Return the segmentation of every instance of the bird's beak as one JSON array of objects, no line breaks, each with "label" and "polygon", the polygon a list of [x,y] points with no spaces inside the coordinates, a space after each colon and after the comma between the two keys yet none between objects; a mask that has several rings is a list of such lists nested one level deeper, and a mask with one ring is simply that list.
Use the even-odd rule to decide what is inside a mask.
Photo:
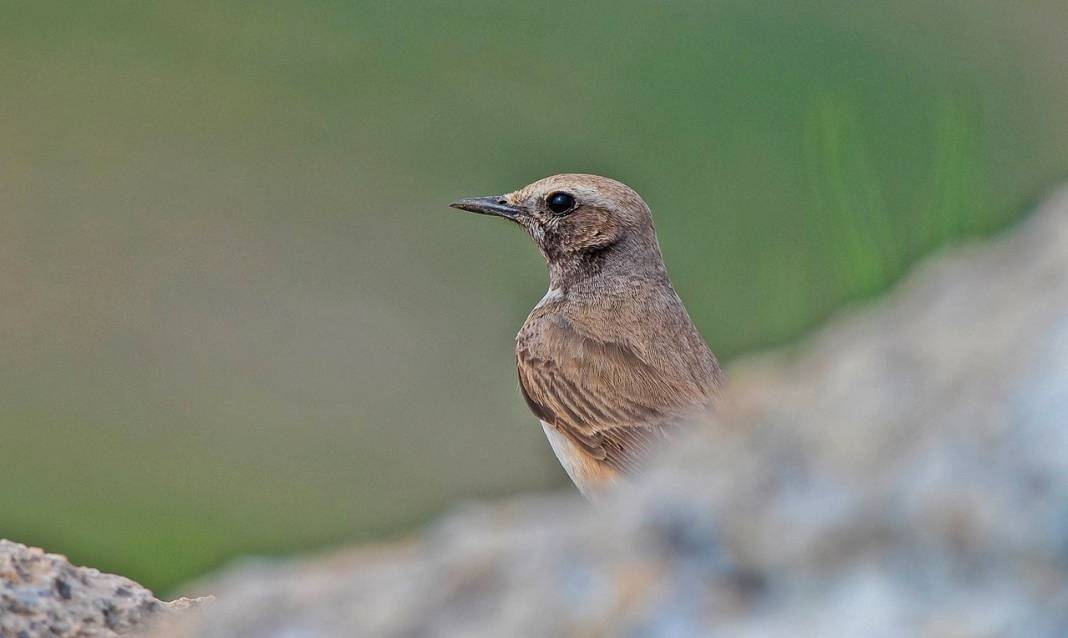
[{"label": "bird's beak", "polygon": [[495,196],[489,196],[459,199],[450,204],[451,207],[462,210],[480,214],[499,216],[515,221],[518,217],[524,213],[523,209],[508,204],[504,196],[499,195]]}]

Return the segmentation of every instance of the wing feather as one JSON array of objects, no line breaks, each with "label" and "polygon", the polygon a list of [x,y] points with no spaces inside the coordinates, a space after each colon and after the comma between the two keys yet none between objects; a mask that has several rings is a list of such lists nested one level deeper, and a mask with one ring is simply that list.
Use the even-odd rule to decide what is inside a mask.
[{"label": "wing feather", "polygon": [[529,407],[538,418],[560,431],[595,459],[624,474],[633,474],[700,404],[708,400],[704,389],[695,387],[691,376],[651,366],[624,344],[597,340],[583,334],[565,319],[558,317],[539,322],[537,338],[521,339],[517,344],[517,364],[521,391]]}]

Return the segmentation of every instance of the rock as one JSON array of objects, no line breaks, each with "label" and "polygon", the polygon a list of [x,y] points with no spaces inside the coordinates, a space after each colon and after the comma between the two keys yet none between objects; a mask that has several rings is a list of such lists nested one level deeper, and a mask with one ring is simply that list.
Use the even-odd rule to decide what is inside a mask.
[{"label": "rock", "polygon": [[0,539],[0,638],[74,637],[83,638],[108,637],[134,633],[146,629],[149,620],[187,609],[197,601],[187,599],[167,603],[157,600],[150,591],[128,579],[89,568],[72,566],[65,557],[6,540]]},{"label": "rock", "polygon": [[219,602],[160,630],[159,637],[498,636],[927,636],[1068,636],[1068,195],[1066,190],[1004,239],[958,249],[927,263],[886,299],[833,322],[800,349],[745,360],[731,369],[735,409],[640,482],[594,508],[572,496],[532,497],[460,509],[408,544],[293,561],[256,563],[236,567],[200,586],[219,595]]}]

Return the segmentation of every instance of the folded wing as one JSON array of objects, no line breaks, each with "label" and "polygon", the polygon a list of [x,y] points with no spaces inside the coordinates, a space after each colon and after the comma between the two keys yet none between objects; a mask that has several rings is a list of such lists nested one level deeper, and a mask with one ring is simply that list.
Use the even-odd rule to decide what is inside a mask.
[{"label": "folded wing", "polygon": [[624,474],[632,474],[642,467],[647,458],[684,423],[710,404],[712,388],[702,387],[688,371],[647,362],[625,344],[596,339],[584,333],[565,318],[557,315],[538,321],[537,338],[519,339],[516,350],[520,385],[524,398],[535,415],[567,436],[595,459]]}]

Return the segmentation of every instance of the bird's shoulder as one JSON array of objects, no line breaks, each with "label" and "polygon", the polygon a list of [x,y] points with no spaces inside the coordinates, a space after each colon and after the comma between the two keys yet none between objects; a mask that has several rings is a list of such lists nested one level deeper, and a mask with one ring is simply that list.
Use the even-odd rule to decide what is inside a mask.
[{"label": "bird's shoulder", "polygon": [[547,363],[559,368],[560,373],[582,374],[592,380],[603,379],[619,390],[632,385],[656,405],[700,402],[719,393],[722,382],[721,371],[713,353],[699,333],[673,290],[669,288],[660,294],[641,294],[617,298],[600,295],[593,303],[552,289],[530,313],[516,337],[516,354],[518,363]]}]

